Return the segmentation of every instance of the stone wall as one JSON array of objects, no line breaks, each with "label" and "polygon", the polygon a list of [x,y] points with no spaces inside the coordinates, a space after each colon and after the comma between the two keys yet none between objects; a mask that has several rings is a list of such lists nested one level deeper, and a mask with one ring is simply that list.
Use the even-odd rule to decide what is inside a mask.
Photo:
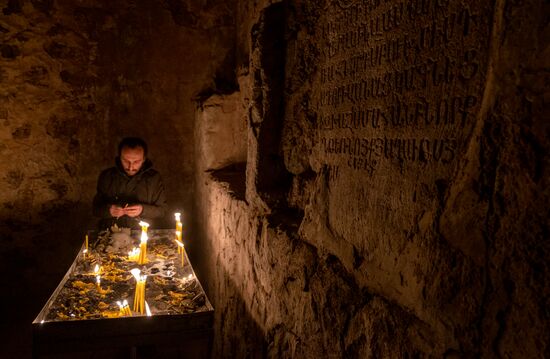
[{"label": "stone wall", "polygon": [[[248,126],[246,165],[236,162],[207,173],[205,164],[197,164],[197,204],[203,229],[208,291],[216,309],[215,357],[269,356],[274,357],[543,357],[549,353],[548,284],[548,155],[548,83],[547,5],[542,1],[515,2],[497,1],[297,1],[239,3],[236,59],[248,59],[247,71],[241,69],[240,92],[232,96],[241,98]],[[209,111],[198,111],[196,139],[199,149],[208,137],[201,126]],[[219,123],[236,117],[220,115]],[[207,156],[223,156],[215,150]]]},{"label": "stone wall", "polygon": [[234,83],[234,23],[232,1],[68,1],[0,0],[0,255],[3,272],[12,274],[1,279],[10,303],[18,303],[23,312],[16,312],[6,321],[13,325],[7,335],[22,346],[15,350],[30,351],[30,323],[69,266],[82,242],[84,230],[96,222],[91,216],[91,203],[100,169],[113,165],[117,142],[124,136],[141,135],[149,142],[152,161],[164,177],[170,207],[190,212],[192,206],[194,157],[193,136],[196,97],[228,90],[228,83]]},{"label": "stone wall", "polygon": [[[73,9],[46,1],[1,1],[0,6],[0,120],[0,252],[2,272],[11,274],[1,278],[2,285],[6,290],[6,298],[9,303],[27,308],[20,313],[28,325],[55,285],[68,265],[82,239],[90,211],[89,202],[95,187],[94,181],[104,156],[102,150],[107,144],[109,119],[100,115],[102,107],[93,96],[93,90],[101,68],[97,65],[98,44],[88,37]],[[19,324],[10,314],[8,322]],[[21,337],[21,330],[13,330]]]}]

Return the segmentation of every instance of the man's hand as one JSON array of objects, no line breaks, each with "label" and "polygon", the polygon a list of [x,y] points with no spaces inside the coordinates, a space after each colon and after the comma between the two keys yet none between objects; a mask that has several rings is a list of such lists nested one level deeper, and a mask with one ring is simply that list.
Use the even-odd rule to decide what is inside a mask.
[{"label": "man's hand", "polygon": [[115,205],[111,205],[109,209],[109,211],[112,217],[118,218],[124,215],[125,214],[125,209],[119,206]]},{"label": "man's hand", "polygon": [[124,213],[130,217],[136,217],[140,215],[142,213],[143,209],[142,205],[136,204],[138,205],[135,205],[129,206],[124,209],[123,208]]}]

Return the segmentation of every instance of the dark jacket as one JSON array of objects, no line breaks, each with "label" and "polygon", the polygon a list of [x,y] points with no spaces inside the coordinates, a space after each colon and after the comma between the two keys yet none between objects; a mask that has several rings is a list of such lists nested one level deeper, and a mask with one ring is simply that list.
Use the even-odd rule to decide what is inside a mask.
[{"label": "dark jacket", "polygon": [[[152,162],[147,158],[138,173],[131,177],[127,175],[124,171],[119,158],[116,158],[116,166],[105,170],[100,174],[97,185],[97,192],[93,201],[93,215],[100,218],[99,229],[104,229],[109,227],[115,223],[120,227],[127,227],[136,229],[140,228],[138,224],[141,220],[145,221],[152,225],[152,220],[163,217],[166,211],[166,201],[163,184],[160,174],[152,168]],[[143,207],[143,211],[140,216],[133,218],[127,216],[123,216],[117,219],[110,216],[109,208],[113,203],[122,207],[126,205],[141,204]]]}]

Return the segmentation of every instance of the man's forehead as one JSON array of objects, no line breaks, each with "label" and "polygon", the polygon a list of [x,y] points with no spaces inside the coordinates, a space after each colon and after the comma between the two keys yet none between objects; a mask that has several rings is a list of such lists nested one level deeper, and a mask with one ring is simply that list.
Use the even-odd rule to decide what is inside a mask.
[{"label": "man's forehead", "polygon": [[144,149],[141,147],[129,148],[131,147],[124,147],[121,151],[121,156],[127,158],[140,158],[144,157]]}]

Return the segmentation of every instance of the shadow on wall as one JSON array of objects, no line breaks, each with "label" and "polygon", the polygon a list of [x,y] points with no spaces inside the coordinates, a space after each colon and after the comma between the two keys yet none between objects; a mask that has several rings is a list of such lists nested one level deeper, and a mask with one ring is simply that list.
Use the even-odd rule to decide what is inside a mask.
[{"label": "shadow on wall", "polygon": [[31,324],[68,269],[78,252],[83,242],[85,230],[90,219],[90,204],[77,203],[70,206],[61,207],[42,213],[42,220],[38,223],[32,223],[14,218],[0,218],[0,269],[2,274],[0,282],[4,306],[11,309],[5,311],[1,326],[0,333],[5,342],[0,348],[0,357],[5,358],[15,357],[22,358],[31,358],[32,336]]},{"label": "shadow on wall", "polygon": [[260,327],[251,316],[241,295],[241,290],[237,284],[232,280],[230,274],[221,267],[223,266],[216,266],[217,274],[216,276],[221,283],[217,283],[217,289],[225,292],[216,294],[217,302],[213,304],[215,309],[214,326],[214,344],[211,358],[258,358],[267,357],[268,344],[265,340],[265,335]]},{"label": "shadow on wall", "polygon": [[291,176],[285,167],[281,150],[281,141],[284,113],[284,98],[286,51],[285,29],[286,25],[285,3],[283,2],[266,7],[259,22],[252,29],[252,42],[259,59],[258,69],[253,72],[254,102],[254,107],[250,122],[253,131],[258,140],[257,190],[260,197],[271,206],[277,206],[279,201],[283,201],[290,188]]}]

